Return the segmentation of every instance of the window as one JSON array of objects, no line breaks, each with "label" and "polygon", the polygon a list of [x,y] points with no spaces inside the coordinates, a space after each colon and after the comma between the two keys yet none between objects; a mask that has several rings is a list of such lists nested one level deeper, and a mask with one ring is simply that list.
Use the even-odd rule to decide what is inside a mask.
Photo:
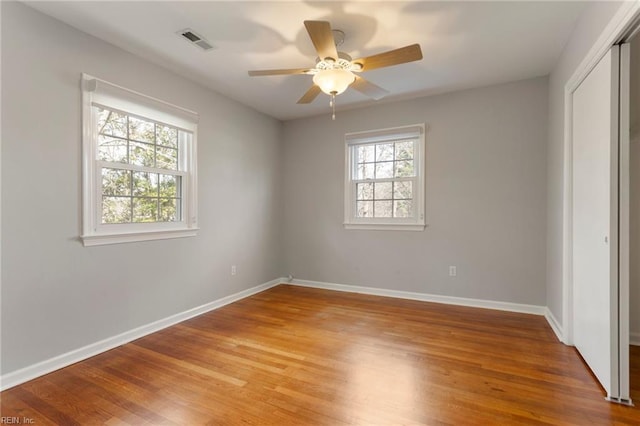
[{"label": "window", "polygon": [[346,134],[345,226],[348,229],[386,229],[423,230],[425,226],[424,211],[424,124],[396,128]]},{"label": "window", "polygon": [[120,87],[83,73],[83,242],[85,246],[192,236],[196,233],[196,146],[197,114]]}]

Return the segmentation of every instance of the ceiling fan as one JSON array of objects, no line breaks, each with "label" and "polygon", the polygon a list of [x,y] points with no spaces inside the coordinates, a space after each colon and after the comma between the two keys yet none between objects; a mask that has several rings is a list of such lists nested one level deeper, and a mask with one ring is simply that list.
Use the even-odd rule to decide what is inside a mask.
[{"label": "ceiling fan", "polygon": [[248,72],[249,76],[293,75],[298,74],[313,75],[313,84],[307,92],[298,100],[297,104],[305,104],[310,103],[318,96],[321,91],[331,96],[330,106],[334,109],[332,119],[335,119],[335,96],[342,93],[350,87],[376,100],[381,98],[390,92],[353,73],[358,73],[375,69],[416,61],[423,58],[420,45],[414,44],[393,50],[354,60],[347,54],[336,49],[344,41],[344,32],[337,30],[332,30],[329,21],[304,21],[305,26],[318,55],[315,67],[310,68],[258,70]]}]

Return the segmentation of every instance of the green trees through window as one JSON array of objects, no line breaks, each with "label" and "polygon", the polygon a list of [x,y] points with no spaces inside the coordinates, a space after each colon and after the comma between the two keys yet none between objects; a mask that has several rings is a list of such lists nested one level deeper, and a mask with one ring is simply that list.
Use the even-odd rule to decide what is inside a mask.
[{"label": "green trees through window", "polygon": [[182,176],[179,172],[180,133],[179,129],[152,121],[107,109],[97,108],[97,135],[98,139],[97,156],[101,164],[102,192],[102,224],[154,222],[173,222],[181,220],[181,182]]}]

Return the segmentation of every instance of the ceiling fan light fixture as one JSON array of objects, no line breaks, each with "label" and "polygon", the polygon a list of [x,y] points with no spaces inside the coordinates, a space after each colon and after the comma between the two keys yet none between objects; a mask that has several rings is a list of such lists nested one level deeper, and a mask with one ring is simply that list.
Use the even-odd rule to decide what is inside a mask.
[{"label": "ceiling fan light fixture", "polygon": [[355,81],[355,75],[349,71],[344,69],[327,69],[318,71],[313,77],[313,82],[325,93],[329,95],[337,95],[343,93],[348,87],[351,84]]}]

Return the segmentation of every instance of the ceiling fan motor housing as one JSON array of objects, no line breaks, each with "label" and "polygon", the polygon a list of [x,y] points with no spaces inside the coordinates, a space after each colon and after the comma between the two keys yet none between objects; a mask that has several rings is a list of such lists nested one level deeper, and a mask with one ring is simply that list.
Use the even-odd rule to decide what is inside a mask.
[{"label": "ceiling fan motor housing", "polygon": [[357,66],[354,67],[351,56],[343,52],[338,52],[338,60],[332,60],[332,58],[325,58],[324,60],[316,57],[316,70],[341,69],[349,71],[358,71],[361,69],[361,65]]}]

